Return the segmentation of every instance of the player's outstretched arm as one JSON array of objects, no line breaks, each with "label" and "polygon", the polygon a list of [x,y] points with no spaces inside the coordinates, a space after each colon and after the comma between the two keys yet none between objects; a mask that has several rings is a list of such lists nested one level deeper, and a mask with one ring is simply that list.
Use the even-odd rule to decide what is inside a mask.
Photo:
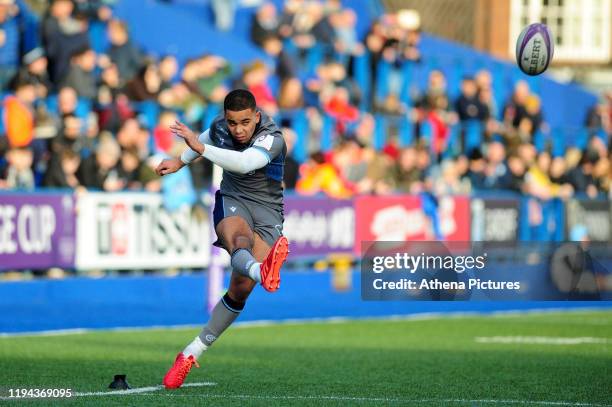
[{"label": "player's outstretched arm", "polygon": [[177,158],[173,158],[171,159],[165,159],[158,165],[156,169],[156,173],[161,176],[173,173],[179,170],[186,165],[181,159]]}]

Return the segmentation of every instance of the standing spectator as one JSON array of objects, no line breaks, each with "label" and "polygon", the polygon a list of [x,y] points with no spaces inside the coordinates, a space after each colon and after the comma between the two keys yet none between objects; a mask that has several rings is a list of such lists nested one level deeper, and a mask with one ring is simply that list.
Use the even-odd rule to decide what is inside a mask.
[{"label": "standing spectator", "polygon": [[14,0],[0,0],[0,90],[6,89],[10,81],[16,74],[18,70],[20,59],[20,39],[21,37],[17,15],[19,10]]},{"label": "standing spectator", "polygon": [[479,98],[477,85],[473,78],[468,77],[463,79],[461,86],[461,93],[455,103],[455,109],[457,112],[460,121],[474,120],[478,120],[483,122],[488,119],[489,115],[488,107],[484,104],[483,104]]},{"label": "standing spectator", "polygon": [[51,4],[43,20],[42,27],[43,44],[46,51],[49,63],[49,73],[52,84],[60,84],[68,73],[70,65],[70,60],[75,51],[89,46],[89,41],[85,26],[82,21],[78,21],[72,17],[74,6],[71,0],[52,0]]},{"label": "standing spectator", "polygon": [[287,79],[287,78],[296,76],[297,72],[295,62],[292,58],[284,49],[283,43],[279,37],[271,36],[263,40],[262,46],[265,53],[276,60],[275,74],[278,76],[281,81]]},{"label": "standing spectator", "polygon": [[251,40],[256,44],[263,48],[264,42],[267,38],[275,36],[278,30],[279,24],[279,19],[277,15],[277,11],[273,2],[266,2],[261,5],[253,16],[251,28]]},{"label": "standing spectator", "polygon": [[62,87],[70,87],[74,89],[79,97],[91,100],[95,99],[97,95],[96,79],[94,75],[94,71],[96,64],[96,56],[93,50],[88,47],[77,50],[72,56],[70,68],[68,74],[62,82]]},{"label": "standing spectator", "polygon": [[351,9],[348,8],[332,14],[329,19],[334,31],[334,35],[336,39],[334,46],[338,53],[350,55],[357,55],[363,53],[363,46],[358,40],[356,31],[357,17],[356,13]]},{"label": "standing spectator", "polygon": [[132,79],[140,69],[144,62],[144,57],[140,50],[131,42],[126,24],[119,20],[111,20],[108,25],[107,32],[111,46],[108,52],[108,56],[113,63],[117,66],[122,84]]},{"label": "standing spectator", "polygon": [[215,23],[217,30],[222,31],[229,31],[233,28],[237,4],[237,0],[211,0],[211,5],[215,18]]},{"label": "standing spectator", "polygon": [[46,98],[49,92],[53,87],[47,72],[48,62],[43,49],[39,47],[37,47],[27,53],[23,58],[23,66],[20,71],[20,74],[16,77],[27,77],[27,79],[35,85],[37,98],[43,99]]}]

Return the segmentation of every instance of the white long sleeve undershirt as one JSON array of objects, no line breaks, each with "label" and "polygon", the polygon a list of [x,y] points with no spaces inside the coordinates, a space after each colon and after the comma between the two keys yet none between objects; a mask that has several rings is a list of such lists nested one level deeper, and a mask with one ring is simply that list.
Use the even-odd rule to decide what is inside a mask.
[{"label": "white long sleeve undershirt", "polygon": [[[197,138],[206,146],[202,156],[226,170],[242,174],[250,172],[263,167],[270,162],[268,154],[257,148],[252,147],[240,152],[219,148],[211,145],[208,129]],[[187,148],[181,155],[181,162],[188,164],[201,155],[189,148]]]}]

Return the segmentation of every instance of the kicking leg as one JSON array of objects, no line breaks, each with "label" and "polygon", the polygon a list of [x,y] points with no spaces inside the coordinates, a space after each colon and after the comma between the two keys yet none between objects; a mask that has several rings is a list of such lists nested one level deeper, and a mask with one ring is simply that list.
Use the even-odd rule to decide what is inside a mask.
[{"label": "kicking leg", "polygon": [[[212,311],[210,319],[207,324],[191,344],[187,346],[183,352],[186,355],[192,355],[197,359],[234,321],[239,315],[244,308],[246,301],[256,284],[254,280],[235,271],[231,275],[230,283],[228,291],[216,305]],[[263,261],[271,249],[257,234],[254,234],[254,244],[252,250],[258,265]]]}]

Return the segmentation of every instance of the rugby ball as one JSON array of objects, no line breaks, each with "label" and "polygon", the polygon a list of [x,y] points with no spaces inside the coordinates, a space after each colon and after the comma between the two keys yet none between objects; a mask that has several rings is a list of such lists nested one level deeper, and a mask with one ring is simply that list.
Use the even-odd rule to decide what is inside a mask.
[{"label": "rugby ball", "polygon": [[539,75],[545,71],[553,57],[554,50],[554,46],[551,33],[549,29],[546,25],[539,23],[535,23],[525,27],[517,39],[516,48],[516,59],[519,67],[526,75]]}]

